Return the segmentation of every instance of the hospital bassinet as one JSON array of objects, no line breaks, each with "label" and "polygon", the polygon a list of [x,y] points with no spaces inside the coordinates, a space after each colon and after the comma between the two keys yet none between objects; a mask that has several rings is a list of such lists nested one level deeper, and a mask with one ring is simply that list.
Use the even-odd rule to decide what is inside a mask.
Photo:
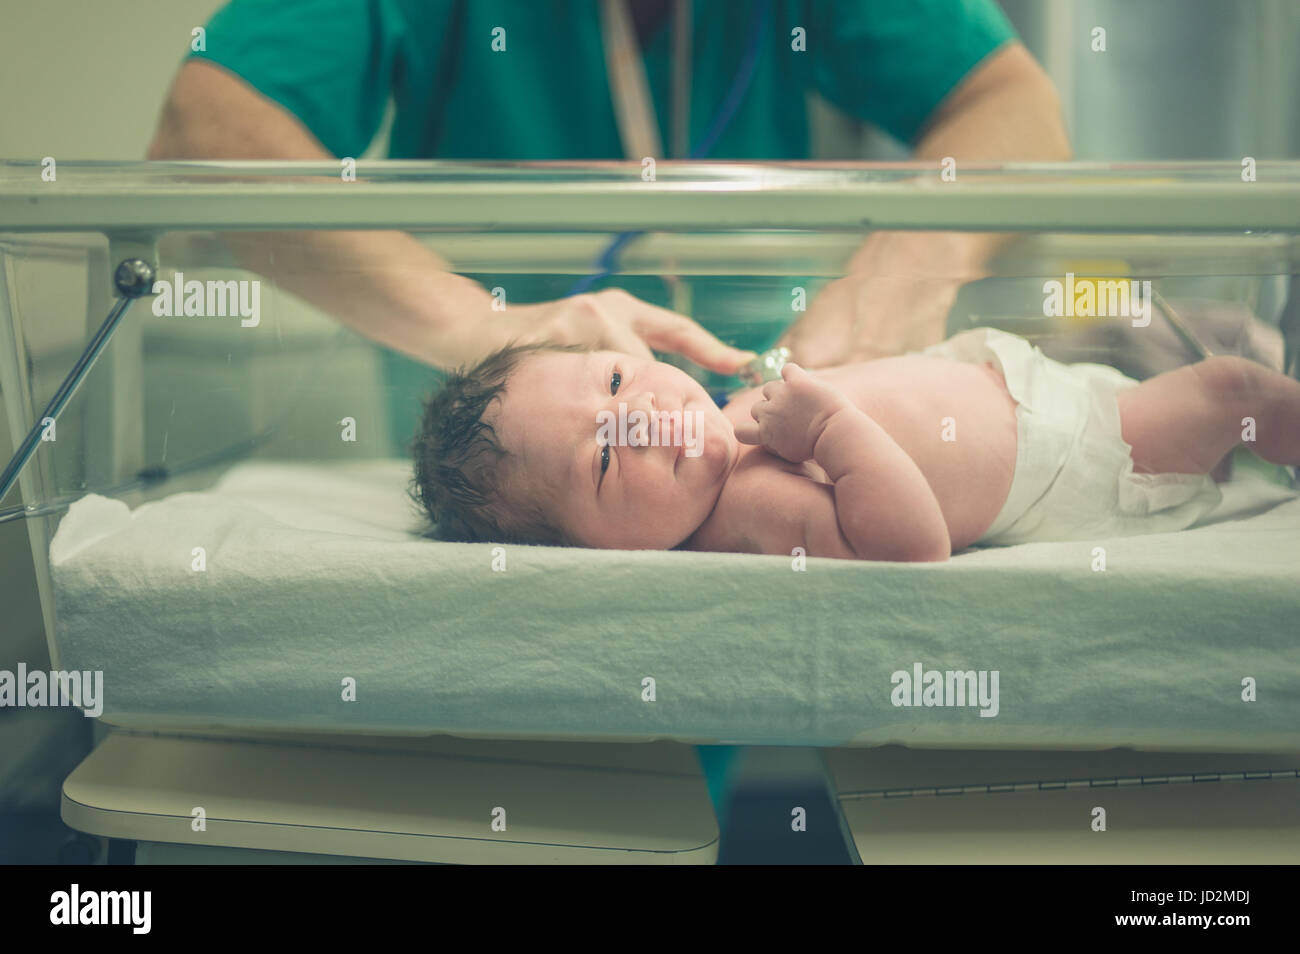
[{"label": "hospital bassinet", "polygon": [[[1300,847],[1300,632],[1300,502],[1288,473],[1239,458],[1220,510],[1182,534],[969,551],[938,567],[712,554],[603,552],[431,542],[406,494],[415,403],[437,374],[370,343],[266,281],[258,318],[155,315],[148,295],[122,311],[112,283],[120,262],[143,261],[157,281],[253,282],[221,240],[226,232],[275,231],[268,256],[304,229],[410,229],[462,272],[518,302],[559,297],[594,266],[612,233],[634,233],[608,282],[690,315],[741,347],[766,348],[848,259],[868,228],[1015,232],[984,278],[962,290],[948,330],[988,324],[1026,335],[1060,360],[1104,361],[1140,377],[1214,351],[1245,354],[1295,374],[1300,327],[1300,164],[1262,162],[1250,184],[1229,164],[1001,166],[963,170],[954,183],[922,165],[661,164],[654,182],[627,164],[362,163],[354,183],[324,163],[64,163],[49,183],[36,163],[0,165],[0,388],[15,451],[55,396],[68,399],[33,449],[0,516],[26,526],[53,668],[104,673],[103,721],[117,727],[64,785],[64,819],[82,830],[158,844],[156,858],[177,858],[182,845],[414,860],[711,860],[717,833],[690,742],[823,747],[844,830],[865,858],[882,858],[963,817],[966,844],[1026,860],[1037,849],[1006,841],[1006,812],[1055,818],[1061,849],[1100,859],[1183,851],[1163,836],[1179,810],[1200,818],[1199,850],[1252,859]],[[1149,327],[1123,316],[1045,317],[1044,281],[1151,281],[1158,307]],[[997,705],[896,706],[891,675],[920,670],[1001,674]],[[1101,849],[1070,827],[1075,809],[1112,799],[1136,823]],[[1222,839],[1245,811],[1255,821],[1251,837]],[[489,824],[498,806],[513,820],[503,830]],[[195,805],[212,821],[193,831]]]}]

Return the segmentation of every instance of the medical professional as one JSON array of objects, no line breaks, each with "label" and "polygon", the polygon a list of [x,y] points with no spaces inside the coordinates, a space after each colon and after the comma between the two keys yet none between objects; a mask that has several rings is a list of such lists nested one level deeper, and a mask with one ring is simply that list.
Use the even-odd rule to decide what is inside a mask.
[{"label": "medical professional", "polygon": [[[395,103],[389,157],[500,160],[638,159],[655,147],[663,157],[743,160],[809,159],[806,93],[816,89],[830,102],[909,143],[916,158],[971,160],[1065,159],[1070,155],[1055,90],[992,0],[325,0],[234,0],[215,14],[173,82],[149,158],[324,159],[362,155],[380,128],[390,95]],[[648,355],[650,349],[679,353],[714,372],[731,373],[751,355],[726,346],[690,319],[613,289],[494,311],[489,293],[406,234],[394,232],[312,232],[285,237],[241,236],[259,270],[373,339],[429,365],[447,367],[473,360],[513,339],[549,339]],[[890,354],[938,341],[961,281],[977,276],[997,237],[971,234],[881,232],[868,236],[841,279],[828,284],[784,337],[795,359],[811,367]],[[277,242],[271,266],[263,243]]]},{"label": "medical professional", "polygon": [[[213,17],[170,90],[148,158],[323,159],[361,156],[379,131],[390,96],[395,103],[389,157],[477,160],[609,160],[645,157],[720,160],[795,160],[811,158],[806,94],[815,90],[831,103],[910,144],[914,157],[935,160],[1060,160],[1071,156],[1055,90],[991,0],[294,0],[233,0]],[[716,373],[732,374],[753,355],[727,346],[693,320],[613,288],[494,311],[490,294],[405,233],[370,231],[227,236],[249,265],[373,339],[426,365],[445,368],[476,359],[512,340],[548,339],[649,356],[650,350],[677,353]],[[939,341],[961,282],[976,277],[999,238],[979,234],[878,232],[866,237],[841,278],[826,285],[783,339],[799,362],[814,366],[893,354]],[[699,749],[724,831],[727,786],[737,764],[734,746]],[[616,272],[617,243],[599,268]]]}]

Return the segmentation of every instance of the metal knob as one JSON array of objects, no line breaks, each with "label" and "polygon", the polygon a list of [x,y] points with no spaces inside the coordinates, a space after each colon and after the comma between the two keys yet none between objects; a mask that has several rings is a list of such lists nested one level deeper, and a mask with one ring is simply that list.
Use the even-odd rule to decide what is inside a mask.
[{"label": "metal knob", "polygon": [[151,293],[155,272],[150,264],[140,259],[126,259],[119,264],[114,275],[114,284],[118,292],[125,298],[139,298]]}]

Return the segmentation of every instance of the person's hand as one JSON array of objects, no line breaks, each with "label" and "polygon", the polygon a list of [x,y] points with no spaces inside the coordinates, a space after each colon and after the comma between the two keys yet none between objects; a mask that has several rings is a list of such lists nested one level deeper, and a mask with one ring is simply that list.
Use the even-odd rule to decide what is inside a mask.
[{"label": "person's hand", "polygon": [[763,399],[755,402],[750,411],[755,423],[742,422],[735,426],[735,435],[741,443],[760,444],[768,451],[792,463],[800,463],[813,457],[816,444],[831,417],[843,408],[852,406],[848,399],[835,388],[816,378],[793,363],[786,363],[782,369],[782,381],[769,382],[762,389]]},{"label": "person's hand", "polygon": [[560,344],[581,344],[600,350],[611,350],[651,358],[651,349],[680,354],[704,368],[730,376],[755,357],[754,353],[727,346],[691,319],[672,311],[649,304],[620,289],[610,289],[538,304],[514,305],[492,318],[509,322],[508,337],[522,343],[550,341]]},{"label": "person's hand", "polygon": [[852,274],[826,284],[804,316],[782,336],[780,343],[790,348],[792,357],[808,367],[821,367],[892,356],[940,342],[945,336],[947,317],[962,283],[948,278],[907,278]]}]

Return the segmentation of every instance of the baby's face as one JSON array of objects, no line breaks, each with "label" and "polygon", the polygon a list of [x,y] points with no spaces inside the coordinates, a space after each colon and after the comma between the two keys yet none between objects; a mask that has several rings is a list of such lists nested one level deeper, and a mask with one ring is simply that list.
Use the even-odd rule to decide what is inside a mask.
[{"label": "baby's face", "polygon": [[[529,499],[555,501],[549,512],[573,539],[585,546],[624,549],[670,549],[685,540],[709,516],[740,449],[730,423],[699,383],[671,365],[614,352],[541,352],[524,359],[509,380],[493,425],[501,445],[513,455],[514,491]],[[639,425],[650,420],[658,422],[657,429]]]}]

